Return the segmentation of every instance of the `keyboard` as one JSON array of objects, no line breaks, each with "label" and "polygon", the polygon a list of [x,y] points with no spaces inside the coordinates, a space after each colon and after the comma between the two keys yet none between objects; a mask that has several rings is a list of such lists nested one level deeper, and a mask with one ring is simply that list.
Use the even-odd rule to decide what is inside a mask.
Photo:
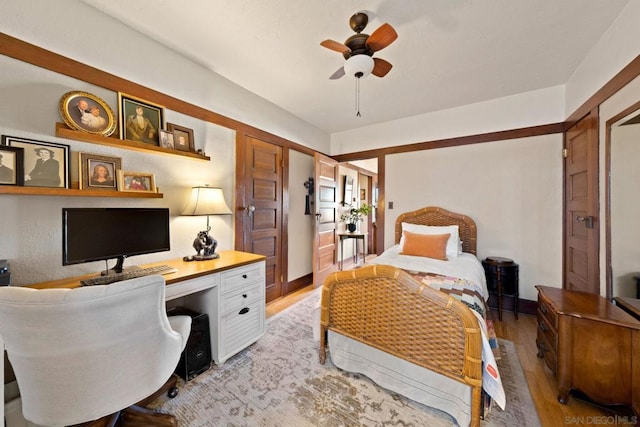
[{"label": "keyboard", "polygon": [[103,285],[144,276],[160,274],[161,275],[177,272],[177,269],[166,265],[159,265],[150,267],[126,271],[119,273],[115,273],[83,280],[80,281],[81,285],[84,286]]}]

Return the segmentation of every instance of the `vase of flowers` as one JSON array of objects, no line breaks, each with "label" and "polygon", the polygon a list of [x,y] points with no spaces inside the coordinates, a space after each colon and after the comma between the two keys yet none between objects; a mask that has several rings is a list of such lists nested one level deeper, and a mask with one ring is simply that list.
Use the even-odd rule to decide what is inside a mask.
[{"label": "vase of flowers", "polygon": [[346,223],[347,230],[350,232],[355,232],[357,228],[357,224],[363,220],[363,218],[371,213],[372,209],[372,206],[365,203],[362,203],[358,208],[350,204],[346,205],[349,209],[341,215],[341,221]]}]

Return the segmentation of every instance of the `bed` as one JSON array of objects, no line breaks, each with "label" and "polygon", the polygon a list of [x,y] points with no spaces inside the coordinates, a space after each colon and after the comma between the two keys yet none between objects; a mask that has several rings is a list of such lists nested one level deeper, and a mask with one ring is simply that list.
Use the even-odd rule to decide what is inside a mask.
[{"label": "bed", "polygon": [[[319,315],[320,362],[325,363],[327,345],[333,364],[344,370],[364,374],[383,387],[431,407],[447,412],[460,425],[478,426],[480,421],[483,381],[487,392],[504,408],[504,393],[497,368],[488,341],[483,317],[486,313],[485,303],[488,297],[483,269],[476,256],[476,226],[472,218],[437,207],[428,207],[400,215],[396,220],[394,245],[365,267],[333,273],[323,283]],[[399,247],[404,232],[415,226],[457,226],[461,246],[458,254],[441,261],[401,254]]]}]

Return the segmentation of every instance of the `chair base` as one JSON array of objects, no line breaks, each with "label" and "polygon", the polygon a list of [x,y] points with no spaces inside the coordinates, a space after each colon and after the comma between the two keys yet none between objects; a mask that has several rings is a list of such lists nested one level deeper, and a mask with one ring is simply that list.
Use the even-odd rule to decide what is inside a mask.
[{"label": "chair base", "polygon": [[152,395],[133,405],[115,414],[96,420],[86,423],[79,424],[72,427],[148,427],[152,426],[163,427],[176,427],[178,424],[174,415],[159,413],[145,407],[166,392],[171,399],[177,395],[177,377],[174,373],[161,388]]}]

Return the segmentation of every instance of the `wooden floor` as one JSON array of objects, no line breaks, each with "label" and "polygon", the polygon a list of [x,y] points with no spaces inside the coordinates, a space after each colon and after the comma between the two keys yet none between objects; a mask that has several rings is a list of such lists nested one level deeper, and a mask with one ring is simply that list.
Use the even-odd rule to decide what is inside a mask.
[{"label": "wooden floor", "polygon": [[[619,425],[614,423],[613,414],[571,396],[567,405],[560,404],[557,400],[557,381],[542,359],[536,358],[537,350],[535,342],[537,328],[537,324],[535,316],[520,314],[518,320],[509,312],[503,312],[503,321],[497,321],[497,314],[493,317],[497,337],[514,342],[523,369],[540,419],[543,427],[572,426]],[[267,318],[283,310],[301,300],[313,290],[313,286],[309,286],[270,303],[267,306]],[[598,419],[594,417],[608,417]]]}]

